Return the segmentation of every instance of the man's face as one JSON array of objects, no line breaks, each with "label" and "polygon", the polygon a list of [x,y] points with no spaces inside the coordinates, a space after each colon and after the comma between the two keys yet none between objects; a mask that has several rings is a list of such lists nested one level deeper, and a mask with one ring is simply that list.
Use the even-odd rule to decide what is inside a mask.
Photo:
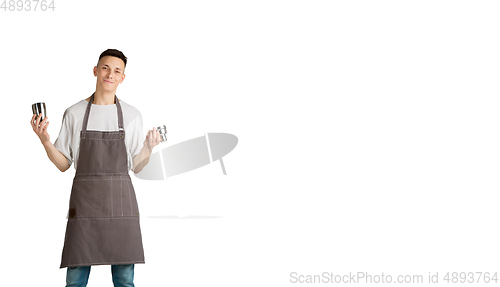
[{"label": "man's face", "polygon": [[105,56],[99,60],[98,65],[94,67],[93,73],[97,78],[97,85],[104,90],[109,91],[115,91],[120,83],[122,83],[125,77],[124,70],[124,62],[119,58],[111,56]]}]

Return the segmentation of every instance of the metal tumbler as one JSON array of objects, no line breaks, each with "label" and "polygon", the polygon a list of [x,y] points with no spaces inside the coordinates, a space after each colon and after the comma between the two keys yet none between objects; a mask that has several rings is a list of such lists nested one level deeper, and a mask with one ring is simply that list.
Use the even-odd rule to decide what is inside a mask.
[{"label": "metal tumbler", "polygon": [[38,117],[39,114],[43,114],[42,115],[40,122],[41,121],[47,116],[46,107],[45,103],[44,102],[40,102],[38,103],[32,104],[32,109],[34,115],[35,113]]},{"label": "metal tumbler", "polygon": [[167,140],[166,134],[167,134],[166,126],[164,125],[162,126],[158,126],[157,129],[161,137],[161,142],[166,142]]}]

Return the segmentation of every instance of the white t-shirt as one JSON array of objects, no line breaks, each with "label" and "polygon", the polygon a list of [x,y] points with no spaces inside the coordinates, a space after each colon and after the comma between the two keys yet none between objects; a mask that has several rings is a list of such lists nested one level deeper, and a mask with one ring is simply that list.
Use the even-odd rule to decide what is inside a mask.
[{"label": "white t-shirt", "polygon": [[[58,137],[54,145],[67,159],[70,166],[73,162],[76,170],[79,155],[80,133],[82,129],[83,121],[88,102],[85,99],[67,108],[64,114],[60,132]],[[125,133],[125,142],[128,160],[128,168],[130,171],[134,165],[132,159],[142,150],[144,140],[142,116],[137,109],[121,100],[120,103],[122,110]],[[87,125],[87,130],[108,131],[118,131],[118,120],[116,104],[108,105],[98,105],[92,104]]]}]

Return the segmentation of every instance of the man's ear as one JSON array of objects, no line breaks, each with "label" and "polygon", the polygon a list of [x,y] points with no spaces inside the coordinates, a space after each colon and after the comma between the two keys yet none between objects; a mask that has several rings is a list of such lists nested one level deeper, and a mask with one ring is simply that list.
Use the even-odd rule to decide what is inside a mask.
[{"label": "man's ear", "polygon": [[122,78],[120,82],[121,84],[123,82],[125,78],[125,73],[124,75],[123,73]]},{"label": "man's ear", "polygon": [[97,76],[97,67],[96,65],[93,69],[93,72],[94,76]]}]

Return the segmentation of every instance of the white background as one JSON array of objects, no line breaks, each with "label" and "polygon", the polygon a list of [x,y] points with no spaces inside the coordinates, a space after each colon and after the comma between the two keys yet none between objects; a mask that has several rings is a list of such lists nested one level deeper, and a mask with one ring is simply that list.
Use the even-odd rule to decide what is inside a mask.
[{"label": "white background", "polygon": [[[290,273],[306,274],[365,272],[376,275],[422,274],[427,282],[428,273],[462,271],[499,272],[499,215],[498,202],[500,162],[499,109],[500,49],[500,4],[496,1],[56,1],[54,11],[0,11],[0,85],[2,125],[1,271],[3,281],[12,286],[64,286],[66,269],[59,269],[70,190],[75,168],[61,174],[47,157],[29,123],[32,102],[46,102],[52,143],[58,136],[64,109],[95,92],[95,78],[91,72],[101,52],[109,48],[121,49],[129,59],[125,80],[118,89],[117,96],[142,111],[145,130],[164,124],[168,127],[169,139],[161,148],[212,132],[234,133],[239,139],[237,147],[223,159],[228,175],[224,176],[218,162],[163,181],[143,181],[133,177],[140,208],[146,264],[135,266],[136,286],[285,286],[292,285]],[[88,286],[112,286],[109,266],[93,267]],[[214,217],[188,220],[185,216]]]}]

